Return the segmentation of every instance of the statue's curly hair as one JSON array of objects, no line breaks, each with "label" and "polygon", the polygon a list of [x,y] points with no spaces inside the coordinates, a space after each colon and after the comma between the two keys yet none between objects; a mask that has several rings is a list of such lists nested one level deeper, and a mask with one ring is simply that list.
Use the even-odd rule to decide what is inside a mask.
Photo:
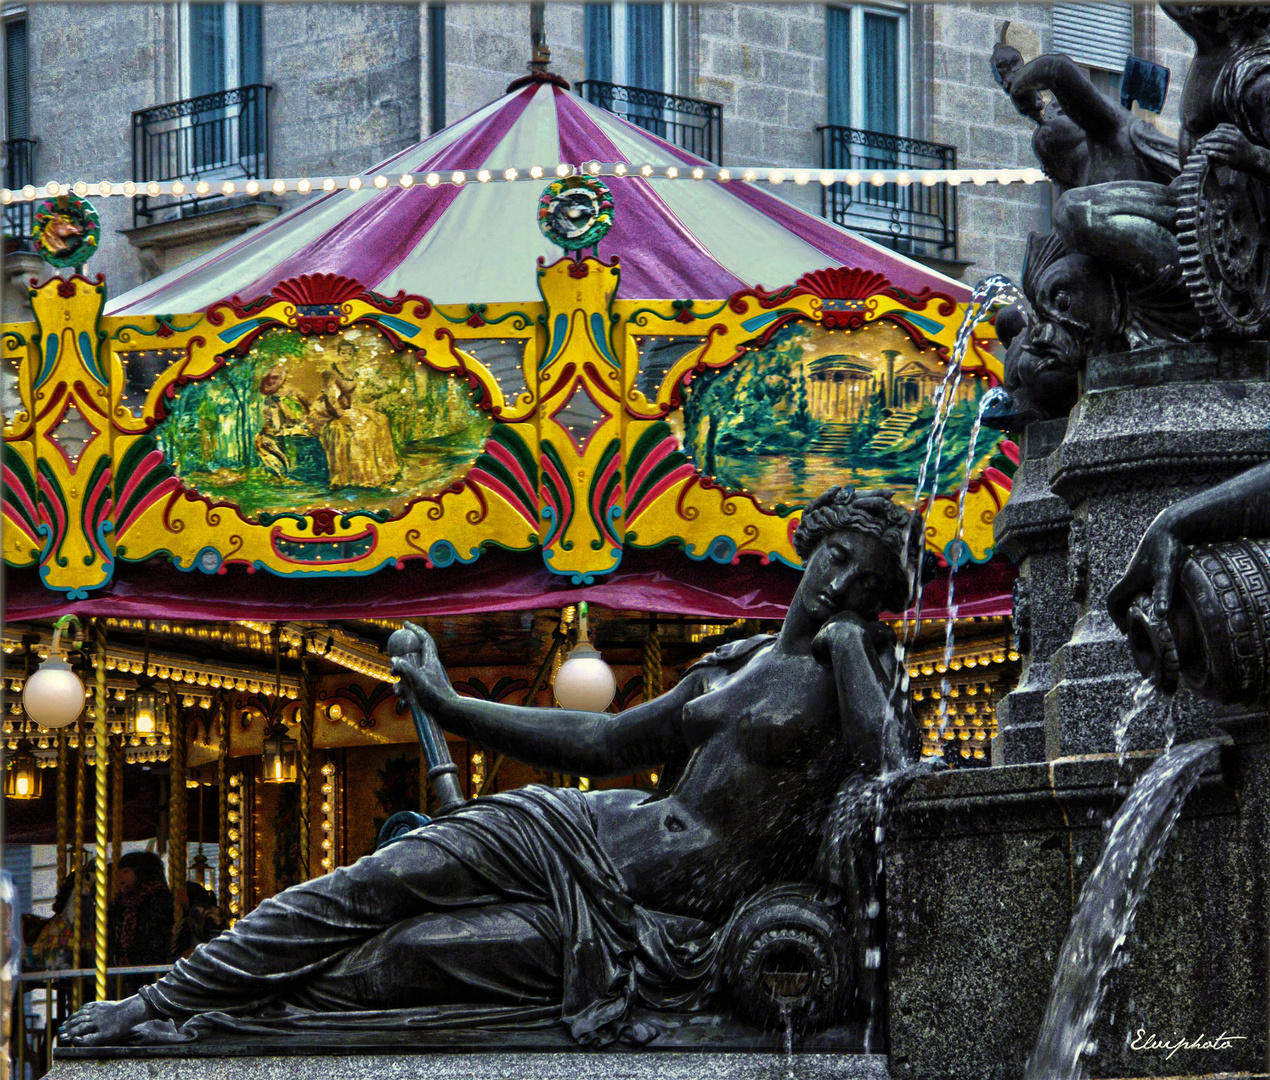
[{"label": "statue's curly hair", "polygon": [[850,530],[877,537],[894,557],[895,561],[884,601],[888,611],[904,611],[910,604],[917,578],[923,582],[929,579],[933,566],[924,557],[924,533],[920,516],[893,501],[894,492],[890,490],[858,491],[852,487],[834,486],[816,498],[805,510],[792,538],[795,551],[805,563],[820,543],[830,534],[843,530]]}]

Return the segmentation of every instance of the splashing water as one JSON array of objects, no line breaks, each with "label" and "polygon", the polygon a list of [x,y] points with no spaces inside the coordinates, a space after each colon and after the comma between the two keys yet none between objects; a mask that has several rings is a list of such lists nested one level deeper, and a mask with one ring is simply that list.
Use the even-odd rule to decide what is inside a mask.
[{"label": "splashing water", "polygon": [[1106,989],[1103,984],[1129,934],[1157,862],[1187,798],[1223,740],[1211,739],[1188,743],[1165,752],[1135,783],[1114,819],[1100,858],[1084,887],[1059,957],[1050,997],[1038,1039],[1026,1066],[1024,1080],[1075,1080],[1086,1075],[1081,1058],[1090,1049],[1089,1034]]},{"label": "splashing water", "polygon": [[880,876],[883,866],[886,821],[892,808],[915,779],[930,772],[938,764],[927,760],[875,775],[855,772],[840,787],[827,820],[815,877],[842,889],[860,934],[857,944],[859,1002],[868,1010],[864,1036],[864,1052],[871,1052],[875,1033],[881,1029],[883,999],[882,978],[882,952],[884,933]]},{"label": "splashing water", "polygon": [[784,1045],[787,1073],[787,1080],[794,1080],[795,1076],[793,1065],[793,1019],[790,1005],[786,1002],[782,1001],[780,1005],[781,1016],[784,1028]]},{"label": "splashing water", "polygon": [[[964,474],[958,495],[957,512],[949,569],[945,641],[943,661],[946,671],[951,664],[955,645],[954,637],[957,608],[955,601],[955,579],[958,569],[971,558],[963,536],[966,504],[971,481],[971,475],[983,418],[988,409],[1009,398],[1007,393],[999,387],[990,390],[981,400],[971,431]],[[938,736],[942,741],[947,725],[950,682],[946,675],[941,684]]]},{"label": "splashing water", "polygon": [[[1113,729],[1119,767],[1123,767],[1129,748],[1128,732],[1131,725],[1136,719],[1149,709],[1160,699],[1161,694],[1152,678],[1148,677],[1143,679],[1134,692],[1132,705],[1124,713]],[[1172,747],[1172,735],[1169,735],[1167,749]],[[1169,713],[1170,723],[1172,715],[1172,704],[1170,703]]]},{"label": "splashing water", "polygon": [[[913,495],[913,505],[920,513],[920,526],[924,537],[928,517],[934,501],[933,497],[940,473],[947,426],[952,413],[957,389],[960,385],[965,358],[973,339],[974,329],[998,309],[1021,298],[1018,288],[1003,275],[992,275],[982,280],[975,288],[955,337],[953,349],[945,376],[934,398],[935,413]],[[914,589],[917,593],[912,619],[914,625],[920,625],[921,601],[919,585],[921,572],[920,564],[910,568]],[[907,694],[909,673],[901,651],[898,669],[901,690]],[[910,622],[907,612],[903,617],[900,641],[907,642]],[[905,533],[903,550],[907,551],[913,525],[912,520]],[[931,480],[931,492],[926,491],[928,476]],[[973,445],[972,441],[969,461],[973,461]]]}]

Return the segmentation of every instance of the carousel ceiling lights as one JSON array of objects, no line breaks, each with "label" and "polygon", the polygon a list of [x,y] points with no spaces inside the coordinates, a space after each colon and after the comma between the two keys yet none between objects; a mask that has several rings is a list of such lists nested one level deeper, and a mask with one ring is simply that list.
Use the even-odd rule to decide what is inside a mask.
[{"label": "carousel ceiling lights", "polygon": [[589,641],[587,626],[587,606],[584,602],[579,605],[578,641],[556,675],[554,685],[556,700],[563,708],[595,712],[601,712],[608,707],[616,693],[616,681],[613,671]]},{"label": "carousel ceiling lights", "polygon": [[[1041,170],[1034,168],[908,170],[898,169],[875,170],[866,176],[856,171],[795,167],[791,168],[745,167],[740,174],[744,181],[780,184],[790,179],[801,186],[815,181],[825,186],[842,183],[852,186],[866,183],[880,187],[891,183],[899,186],[973,183],[977,186],[1018,183],[1032,184],[1048,180]],[[685,171],[676,166],[630,165],[626,163],[591,162],[578,165],[567,163],[504,169],[500,174],[481,169],[474,176],[462,171],[452,172],[447,180],[456,187],[474,183],[537,181],[550,171],[559,178],[581,173],[594,176],[627,177],[633,170],[642,178],[700,181],[706,179],[727,182],[733,179],[733,169],[695,166]],[[117,182],[88,182],[80,180],[69,186],[53,180],[38,188],[31,184],[19,189],[0,188],[0,204],[29,201],[72,190],[86,197],[106,198],[118,193],[130,197],[142,191],[151,196],[182,196],[188,188],[183,181]],[[289,192],[308,193],[319,187],[325,192],[362,190],[368,183],[368,177],[354,175],[337,177],[306,177],[250,179],[242,185],[246,195],[256,195],[264,188],[280,195]],[[369,178],[372,190],[384,190],[391,186],[410,187],[421,177],[427,186],[436,188],[443,179],[437,172],[426,173],[377,174]],[[220,188],[222,194],[233,195],[239,190],[233,181],[225,181]]]},{"label": "carousel ceiling lights", "polygon": [[23,705],[29,717],[45,728],[61,728],[73,723],[83,711],[85,699],[85,686],[71,669],[60,651],[60,641],[63,628],[72,620],[78,628],[80,623],[75,616],[63,616],[55,625],[48,658],[23,684]]},{"label": "carousel ceiling lights", "polygon": [[137,681],[137,687],[128,700],[125,712],[125,729],[128,735],[140,738],[148,738],[167,734],[167,693],[156,691],[153,678],[150,674],[150,623],[148,619],[145,624],[145,640],[141,671]]}]

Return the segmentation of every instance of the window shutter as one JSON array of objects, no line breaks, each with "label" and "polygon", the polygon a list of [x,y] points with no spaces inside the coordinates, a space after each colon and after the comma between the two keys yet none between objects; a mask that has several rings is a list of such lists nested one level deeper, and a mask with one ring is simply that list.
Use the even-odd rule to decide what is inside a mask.
[{"label": "window shutter", "polygon": [[5,73],[6,139],[28,138],[30,134],[28,84],[27,29],[25,19],[14,19],[5,23]]},{"label": "window shutter", "polygon": [[608,3],[588,3],[585,7],[585,78],[612,83],[613,75],[612,9]]},{"label": "window shutter", "polygon": [[1079,64],[1116,72],[1122,71],[1126,59],[1134,52],[1133,23],[1133,5],[1129,3],[1055,3],[1052,8],[1054,52],[1067,54]]},{"label": "window shutter", "polygon": [[850,74],[850,10],[839,7],[827,7],[826,13],[827,91],[827,122],[831,125],[851,127]]}]

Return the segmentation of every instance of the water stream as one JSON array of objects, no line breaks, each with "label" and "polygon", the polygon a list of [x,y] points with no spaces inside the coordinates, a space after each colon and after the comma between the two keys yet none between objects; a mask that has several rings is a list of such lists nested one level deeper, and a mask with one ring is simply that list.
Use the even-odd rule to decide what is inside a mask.
[{"label": "water stream", "polygon": [[1050,998],[1037,1042],[1027,1062],[1024,1080],[1077,1080],[1085,1075],[1081,1058],[1090,1050],[1089,1034],[1105,992],[1105,979],[1127,938],[1157,862],[1187,797],[1224,740],[1212,739],[1187,743],[1164,752],[1134,785],[1114,818],[1099,860],[1085,884],[1060,954]]},{"label": "water stream", "polygon": [[[947,424],[951,414],[975,327],[1002,307],[1019,299],[1021,295],[1016,286],[1002,275],[993,275],[984,279],[976,286],[956,335],[947,371],[934,399],[935,414],[914,491],[913,506],[920,510],[920,526],[924,535],[941,469]],[[959,523],[956,535],[960,536],[961,518],[983,412],[994,395],[990,393],[981,402],[968,450],[966,473],[959,501]],[[901,648],[898,669],[901,690],[907,694],[909,677]],[[909,639],[910,617],[905,612],[899,637],[902,644]],[[921,598],[919,590],[911,618],[913,626],[920,626]],[[920,566],[911,569],[915,581],[920,578]],[[926,491],[928,478],[932,479],[930,492]],[[910,533],[906,533],[904,538],[906,551]],[[955,568],[950,566],[950,583]],[[924,498],[928,504],[922,508]]]}]

